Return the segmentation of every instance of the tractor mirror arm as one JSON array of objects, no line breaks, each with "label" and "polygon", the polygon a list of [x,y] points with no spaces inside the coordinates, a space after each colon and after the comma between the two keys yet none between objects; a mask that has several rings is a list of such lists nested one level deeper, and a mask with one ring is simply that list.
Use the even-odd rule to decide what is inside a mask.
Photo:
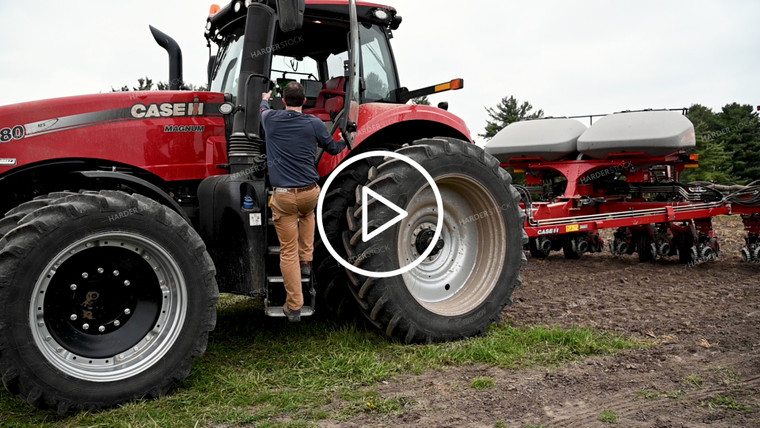
[{"label": "tractor mirror arm", "polygon": [[447,91],[452,90],[458,90],[464,88],[464,79],[458,78],[444,83],[423,88],[412,91],[409,91],[405,86],[396,90],[396,99],[401,103],[405,103],[412,99],[424,96]]}]

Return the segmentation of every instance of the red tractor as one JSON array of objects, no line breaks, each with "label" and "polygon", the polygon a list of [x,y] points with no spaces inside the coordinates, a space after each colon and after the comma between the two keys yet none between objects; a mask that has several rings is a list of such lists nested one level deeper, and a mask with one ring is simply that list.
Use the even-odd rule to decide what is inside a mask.
[{"label": "red tractor", "polygon": [[[316,162],[323,182],[332,180],[321,205],[323,228],[315,249],[315,275],[303,283],[312,300],[302,315],[314,314],[318,301],[328,316],[361,314],[387,336],[411,343],[453,340],[483,333],[509,302],[524,259],[522,246],[526,240],[518,195],[498,161],[473,144],[464,122],[444,108],[406,104],[411,98],[462,87],[460,79],[412,92],[400,85],[389,40],[402,21],[392,7],[352,0],[236,0],[222,8],[212,8],[205,35],[219,50],[208,62],[210,92],[183,91],[180,50],[174,40],[152,28],[155,39],[170,52],[171,91],[98,94],[0,106],[0,213],[0,355],[3,385],[33,405],[67,411],[103,409],[138,397],[158,397],[189,373],[193,359],[202,355],[215,324],[219,291],[263,299],[266,315],[281,317],[284,294],[277,264],[279,248],[269,216],[267,166],[278,159],[267,159],[258,108],[262,93],[299,79],[309,98],[305,112],[321,118],[337,137],[343,134],[350,146],[336,157],[322,152]],[[378,231],[395,214],[388,206],[360,199],[367,189],[406,211],[408,216],[365,243],[362,224]],[[398,270],[424,255],[419,264],[402,274],[373,277],[345,269],[327,250],[328,246],[354,267],[383,272]],[[434,181],[434,187],[408,163],[391,157],[363,157],[344,169],[340,166],[378,149],[421,164]],[[442,205],[437,205],[434,188],[442,194]]]}]

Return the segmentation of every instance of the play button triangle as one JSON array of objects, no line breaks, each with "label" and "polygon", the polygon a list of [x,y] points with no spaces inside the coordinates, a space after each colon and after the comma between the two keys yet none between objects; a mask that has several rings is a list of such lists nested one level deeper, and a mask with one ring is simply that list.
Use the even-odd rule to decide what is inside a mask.
[{"label": "play button triangle", "polygon": [[[362,186],[362,238],[363,242],[367,242],[394,225],[408,216],[408,212],[397,206],[381,195],[365,186]],[[388,207],[398,214],[398,215],[370,233],[368,230],[368,225],[369,217],[368,204],[370,196],[379,202]]]}]

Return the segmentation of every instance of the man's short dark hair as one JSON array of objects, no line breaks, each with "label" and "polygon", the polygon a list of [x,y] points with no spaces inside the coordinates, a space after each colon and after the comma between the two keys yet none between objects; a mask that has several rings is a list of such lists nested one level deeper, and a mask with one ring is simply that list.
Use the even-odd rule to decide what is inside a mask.
[{"label": "man's short dark hair", "polygon": [[304,88],[299,82],[293,81],[286,85],[283,91],[283,97],[287,106],[295,107],[299,107],[303,105],[305,100],[305,92]]}]

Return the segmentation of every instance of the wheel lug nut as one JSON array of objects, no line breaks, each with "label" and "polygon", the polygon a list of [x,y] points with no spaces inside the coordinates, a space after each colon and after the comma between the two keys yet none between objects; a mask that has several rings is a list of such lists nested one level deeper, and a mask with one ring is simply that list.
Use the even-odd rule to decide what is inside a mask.
[{"label": "wheel lug nut", "polygon": [[76,291],[77,290],[77,286],[76,284],[72,284],[71,283],[70,288],[72,291]]},{"label": "wheel lug nut", "polygon": [[87,276],[89,276],[87,272],[84,272],[80,275],[85,279],[89,277]]},{"label": "wheel lug nut", "polygon": [[125,280],[124,283],[125,286],[130,286],[131,284],[132,283],[128,280]]},{"label": "wheel lug nut", "polygon": [[100,266],[97,270],[100,274],[104,273],[104,269],[101,267]]},{"label": "wheel lug nut", "polygon": [[72,314],[70,317],[70,320],[73,321],[77,320],[78,316],[76,314]]},{"label": "wheel lug nut", "polygon": [[98,331],[102,333],[103,332],[104,332],[106,328],[103,326],[99,326],[98,329]]},{"label": "wheel lug nut", "polygon": [[121,324],[119,320],[115,320],[113,323],[113,325],[117,327],[121,325],[119,324]]},{"label": "wheel lug nut", "polygon": [[132,311],[128,308],[127,308],[125,309],[124,310],[124,314],[129,315],[131,312]]},{"label": "wheel lug nut", "polygon": [[89,328],[89,324],[86,323],[82,325],[82,329],[84,330],[88,330]]},{"label": "wheel lug nut", "polygon": [[114,270],[113,272],[113,276],[119,276],[120,272],[118,270]]}]

